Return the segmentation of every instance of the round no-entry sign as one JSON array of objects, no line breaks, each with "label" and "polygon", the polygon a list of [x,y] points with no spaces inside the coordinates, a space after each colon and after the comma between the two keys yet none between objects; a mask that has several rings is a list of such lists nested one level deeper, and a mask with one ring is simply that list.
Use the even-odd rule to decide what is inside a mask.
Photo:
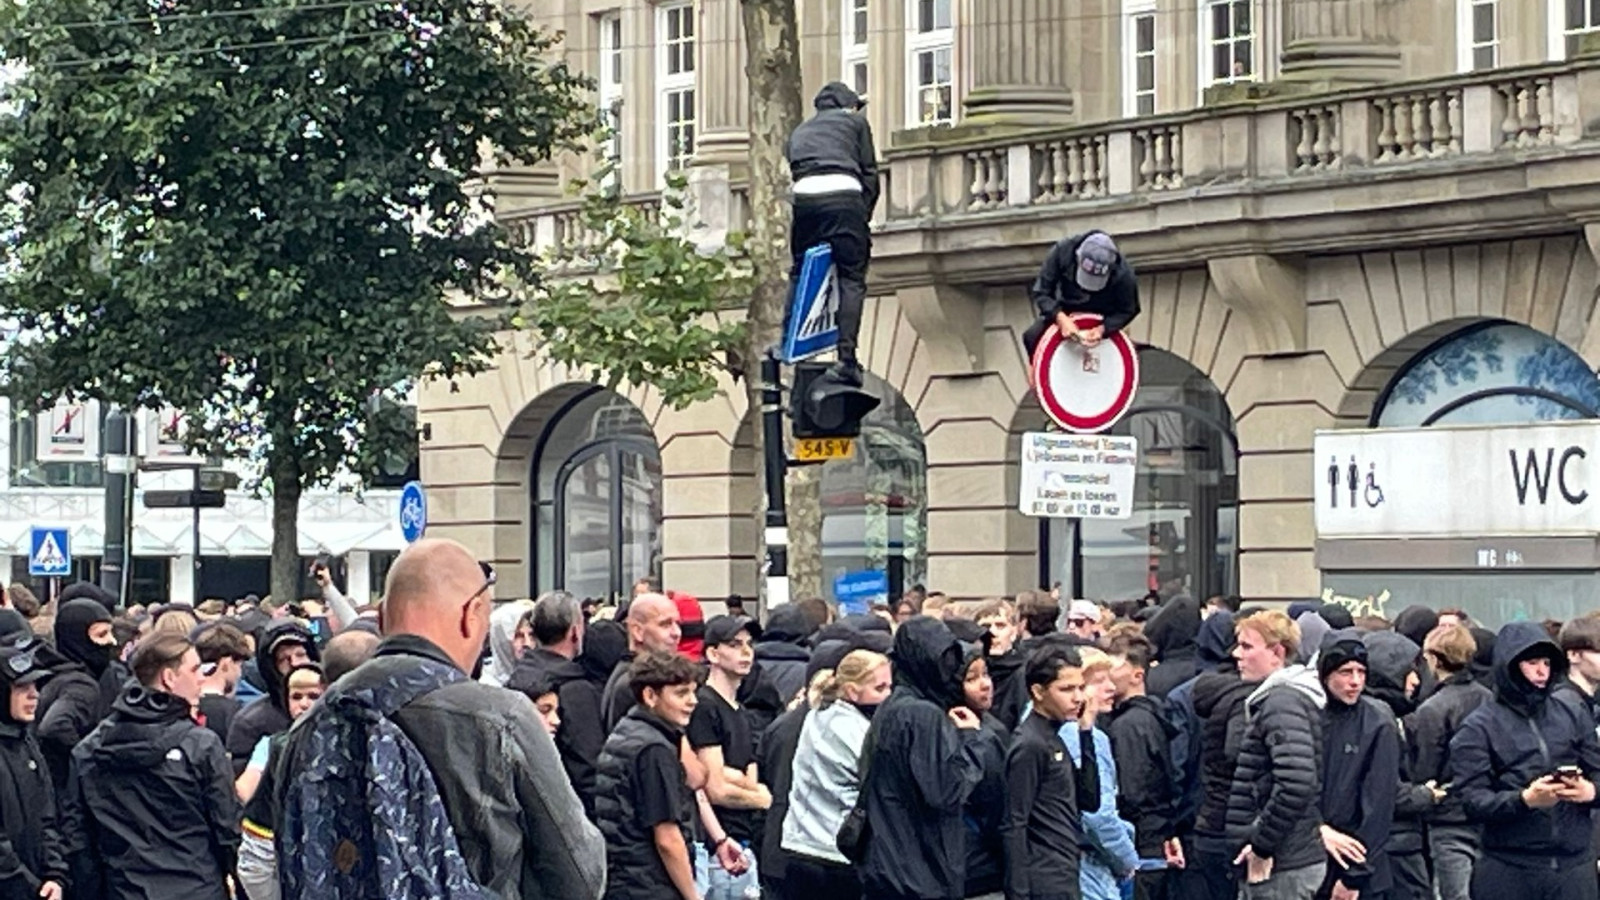
[{"label": "round no-entry sign", "polygon": [[[1049,417],[1065,430],[1076,433],[1099,433],[1115,424],[1130,408],[1139,381],[1137,353],[1132,341],[1119,331],[1091,349],[1074,340],[1065,340],[1056,326],[1052,325],[1039,340],[1032,361],[1033,384],[1041,406]],[[1076,313],[1071,316],[1079,327],[1085,329],[1099,325],[1101,316],[1091,313]]]}]

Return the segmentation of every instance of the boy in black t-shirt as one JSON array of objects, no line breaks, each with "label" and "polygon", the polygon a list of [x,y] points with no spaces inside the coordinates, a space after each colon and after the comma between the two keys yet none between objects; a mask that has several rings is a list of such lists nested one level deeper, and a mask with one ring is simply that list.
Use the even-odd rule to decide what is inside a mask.
[{"label": "boy in black t-shirt", "polygon": [[707,854],[701,856],[707,889],[706,900],[742,900],[746,888],[759,883],[753,855],[747,852],[756,837],[759,811],[771,807],[771,792],[758,780],[751,725],[747,711],[736,700],[740,685],[753,666],[753,643],[760,631],[754,620],[745,617],[717,616],[706,623],[704,639],[708,673],[688,729],[689,743],[708,772],[705,793],[716,821],[706,820],[707,831],[714,837],[719,825],[725,834],[716,842],[708,841]]},{"label": "boy in black t-shirt", "polygon": [[637,657],[632,664],[630,685],[636,704],[611,732],[597,761],[596,820],[606,840],[607,874],[606,900],[699,900],[689,848],[691,797],[680,757],[684,731],[697,705],[695,667],[682,656],[651,651]]}]

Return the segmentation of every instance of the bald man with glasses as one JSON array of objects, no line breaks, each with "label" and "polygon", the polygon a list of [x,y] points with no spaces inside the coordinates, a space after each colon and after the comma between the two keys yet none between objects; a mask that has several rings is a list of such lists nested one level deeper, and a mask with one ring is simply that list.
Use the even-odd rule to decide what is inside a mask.
[{"label": "bald man with glasses", "polygon": [[[477,561],[461,543],[426,538],[411,545],[399,556],[389,573],[379,620],[383,639],[372,659],[345,677],[335,690],[356,689],[368,681],[377,684],[429,663],[455,666],[464,678],[419,696],[391,716],[427,762],[471,877],[494,895],[509,898],[564,898],[598,900],[604,890],[604,840],[589,821],[567,777],[552,739],[535,718],[525,695],[465,678],[480,660],[488,633],[496,576],[491,565]],[[292,783],[296,740],[314,729],[309,724],[292,732],[279,785]],[[321,703],[305,716],[309,721],[325,711]]]}]

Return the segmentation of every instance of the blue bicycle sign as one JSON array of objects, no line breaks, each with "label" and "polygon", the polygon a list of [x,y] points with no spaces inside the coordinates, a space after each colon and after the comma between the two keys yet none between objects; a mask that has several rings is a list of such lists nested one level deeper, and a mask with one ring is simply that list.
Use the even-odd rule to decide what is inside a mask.
[{"label": "blue bicycle sign", "polygon": [[399,519],[403,537],[409,543],[417,541],[424,535],[427,524],[427,508],[426,495],[422,484],[416,480],[406,484],[401,490],[399,509]]}]

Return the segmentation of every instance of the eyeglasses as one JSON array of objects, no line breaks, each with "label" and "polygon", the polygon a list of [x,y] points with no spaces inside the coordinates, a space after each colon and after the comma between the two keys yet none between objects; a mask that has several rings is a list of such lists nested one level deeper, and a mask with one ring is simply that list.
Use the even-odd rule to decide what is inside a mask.
[{"label": "eyeglasses", "polygon": [[481,561],[477,563],[484,578],[484,582],[480,588],[467,598],[469,602],[475,599],[486,592],[497,583],[497,573],[491,564],[487,562]]},{"label": "eyeglasses", "polygon": [[1088,618],[1068,618],[1067,623],[1070,625],[1082,625],[1095,624],[1096,620]]}]

